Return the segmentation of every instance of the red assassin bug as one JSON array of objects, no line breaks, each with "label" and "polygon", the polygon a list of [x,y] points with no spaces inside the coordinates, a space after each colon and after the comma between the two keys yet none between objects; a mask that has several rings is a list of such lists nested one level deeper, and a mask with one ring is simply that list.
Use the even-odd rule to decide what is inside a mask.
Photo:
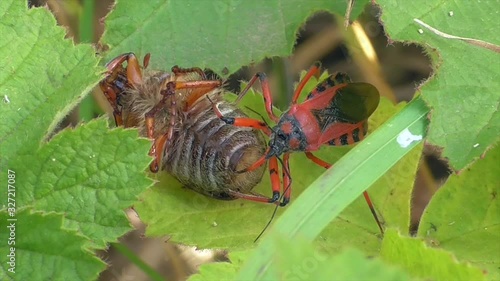
[{"label": "red assassin bug", "polygon": [[[294,93],[290,108],[278,118],[273,112],[272,105],[272,99],[265,73],[257,73],[250,81],[246,88],[240,93],[236,102],[242,99],[256,80],[260,79],[267,114],[277,125],[271,129],[266,123],[256,119],[227,117],[222,114],[216,104],[211,105],[219,118],[228,124],[236,126],[250,127],[262,130],[270,139],[265,154],[251,165],[239,172],[248,172],[258,168],[269,161],[270,174],[273,194],[272,198],[264,197],[253,199],[260,202],[276,203],[280,198],[280,183],[277,160],[279,156],[283,155],[282,165],[283,169],[283,198],[279,205],[284,206],[289,203],[291,191],[291,179],[289,171],[289,153],[294,152],[304,152],[307,157],[315,163],[327,169],[332,165],[313,155],[310,151],[316,151],[323,145],[332,145],[336,146],[353,144],[362,140],[367,132],[367,119],[376,109],[380,99],[378,91],[373,85],[366,83],[352,83],[347,75],[342,73],[332,74],[316,86],[314,90],[310,92],[303,103],[297,104],[299,96],[309,79],[319,72],[319,65],[314,65],[300,82]],[[364,196],[382,234],[383,230],[368,194],[365,190]]]}]

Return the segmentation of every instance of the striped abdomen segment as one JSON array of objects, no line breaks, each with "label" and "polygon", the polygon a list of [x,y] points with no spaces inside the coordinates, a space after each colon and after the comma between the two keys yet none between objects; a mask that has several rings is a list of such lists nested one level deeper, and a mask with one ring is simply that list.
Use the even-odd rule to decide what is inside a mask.
[{"label": "striped abdomen segment", "polygon": [[359,141],[363,140],[367,132],[368,126],[367,120],[363,122],[359,122],[357,127],[347,133],[344,134],[339,137],[333,139],[328,142],[328,145],[337,146],[341,146],[348,145],[359,142]]},{"label": "striped abdomen segment", "polygon": [[[207,195],[221,199],[233,199],[226,193],[229,189],[245,193],[249,191],[261,180],[265,166],[255,171],[239,174],[234,172],[249,166],[264,154],[266,146],[262,137],[256,130],[228,125],[215,116],[208,99],[203,98],[184,114],[182,126],[175,135],[162,167],[173,175],[187,187]],[[247,117],[232,104],[222,102],[219,107],[225,117]]]}]

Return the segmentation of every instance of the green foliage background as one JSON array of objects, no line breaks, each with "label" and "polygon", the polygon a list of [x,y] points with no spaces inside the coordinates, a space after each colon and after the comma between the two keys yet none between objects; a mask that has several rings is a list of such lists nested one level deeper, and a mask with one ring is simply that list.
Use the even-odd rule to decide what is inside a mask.
[{"label": "green foliage background", "polygon": [[[15,171],[16,213],[9,212],[8,188],[0,190],[0,246],[0,280],[94,279],[106,265],[92,254],[131,229],[122,210],[134,204],[148,227],[149,236],[172,235],[172,241],[199,246],[231,249],[232,264],[205,265],[194,279],[209,280],[211,276],[235,276],[243,266],[240,277],[257,278],[258,274],[251,267],[271,262],[277,266],[263,273],[275,279],[292,275],[301,278],[353,278],[374,277],[374,267],[379,269],[379,280],[432,279],[500,279],[500,239],[499,158],[500,96],[498,53],[458,40],[443,38],[416,23],[417,18],[437,29],[456,36],[477,38],[498,45],[497,29],[493,24],[500,5],[496,0],[476,2],[427,0],[416,3],[396,1],[375,1],[382,9],[381,19],[390,38],[422,44],[433,61],[434,76],[418,90],[431,111],[427,142],[442,148],[444,156],[461,175],[453,175],[432,200],[424,215],[416,238],[408,238],[409,201],[422,146],[414,142],[412,148],[395,152],[399,162],[387,171],[372,169],[349,175],[359,183],[359,188],[336,200],[350,202],[372,184],[362,184],[364,177],[378,179],[369,190],[388,230],[382,240],[362,199],[358,198],[331,223],[336,214],[317,216],[326,227],[307,232],[307,222],[284,215],[274,225],[299,225],[296,233],[280,233],[284,228],[273,227],[260,243],[260,248],[270,243],[281,250],[255,259],[253,240],[269,219],[273,207],[244,201],[220,202],[181,188],[175,180],[165,175],[159,175],[160,183],[146,191],[152,182],[144,172],[150,159],[147,155],[150,141],[139,138],[135,130],[110,129],[105,119],[101,118],[52,135],[61,119],[103,78],[102,64],[117,54],[132,51],[141,56],[148,52],[152,53],[151,68],[167,70],[173,65],[209,67],[222,74],[231,74],[240,67],[265,57],[290,55],[297,30],[310,15],[321,10],[341,15],[345,13],[346,1],[265,1],[266,5],[255,1],[150,1],[147,5],[131,0],[120,0],[106,20],[106,33],[101,42],[112,47],[101,62],[90,45],[75,45],[64,38],[64,31],[45,8],[28,9],[23,1],[3,0],[0,4],[0,34],[4,43],[0,47],[0,157],[0,177],[6,182],[8,170]],[[385,149],[367,156],[371,141],[364,142],[346,154],[344,166],[357,160],[366,165],[391,167],[393,163],[381,157],[397,142],[388,134],[390,126],[425,127],[426,119],[403,120],[411,108],[427,112],[418,97],[411,106],[392,105],[385,99],[370,120],[373,142]],[[340,179],[347,174],[336,168],[320,177],[323,171],[299,154],[292,157],[291,167],[294,180],[294,203],[285,212],[307,208],[325,212],[334,200],[319,205],[310,197],[321,184]],[[9,232],[4,231],[8,218],[16,218],[16,275],[7,272]],[[333,163],[351,149],[325,147],[317,155]],[[261,97],[257,94],[245,98],[245,104],[254,109],[262,108]],[[269,194],[269,180],[265,177],[255,190]],[[357,16],[368,1],[357,1],[351,17]],[[337,187],[328,187],[326,192],[336,195]],[[366,259],[367,254],[381,256],[374,260]],[[428,275],[421,275],[422,269],[432,268]],[[301,270],[312,265],[318,270]],[[303,235],[290,241],[286,237]]]}]

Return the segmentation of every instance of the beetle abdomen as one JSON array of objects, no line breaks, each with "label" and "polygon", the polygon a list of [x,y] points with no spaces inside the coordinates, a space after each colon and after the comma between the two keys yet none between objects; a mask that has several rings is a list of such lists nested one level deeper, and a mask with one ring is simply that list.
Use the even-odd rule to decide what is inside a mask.
[{"label": "beetle abdomen", "polygon": [[[262,178],[265,167],[263,166],[257,170],[241,174],[235,172],[248,166],[264,154],[265,150],[263,139],[259,132],[251,129],[229,125],[220,120],[215,114],[208,99],[203,96],[194,106],[184,113],[182,127],[177,130],[174,136],[171,147],[164,158],[162,168],[169,172],[187,187],[204,194],[220,199],[235,199],[226,192],[230,189],[244,193],[249,192]],[[224,115],[230,117],[247,117],[243,112],[230,103],[222,101],[218,106]]]}]

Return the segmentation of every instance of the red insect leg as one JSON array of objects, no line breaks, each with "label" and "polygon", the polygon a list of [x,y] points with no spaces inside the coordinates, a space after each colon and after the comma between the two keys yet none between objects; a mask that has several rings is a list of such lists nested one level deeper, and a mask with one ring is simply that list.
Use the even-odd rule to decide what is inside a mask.
[{"label": "red insect leg", "polygon": [[235,103],[237,103],[241,100],[251,87],[256,81],[258,79],[259,79],[261,84],[263,97],[264,99],[266,111],[269,117],[276,123],[278,123],[279,119],[274,113],[272,107],[273,107],[272,102],[272,97],[267,79],[266,75],[263,73],[256,73],[249,82],[246,88],[239,94],[237,99],[236,99]]},{"label": "red insect leg", "polygon": [[229,190],[225,191],[230,195],[236,198],[243,199],[256,202],[265,203],[274,203],[273,199],[270,198],[266,196],[256,193],[244,193],[237,191],[229,189]]},{"label": "red insect leg", "polygon": [[[379,220],[371,200],[369,195],[367,191],[364,191],[363,193],[365,200],[366,201],[375,220],[382,234],[384,234],[384,231],[381,223]],[[322,160],[314,155],[310,152],[305,152],[307,158],[308,158],[318,165],[323,167],[326,169],[330,168],[332,165]]]},{"label": "red insect leg", "polygon": [[[280,197],[280,186],[279,169],[277,159],[276,157],[271,157],[269,160],[269,172],[271,180],[273,194],[272,198],[256,193],[252,193],[248,194],[232,190],[226,191],[231,195],[237,198],[258,202],[267,203],[274,203],[278,201]],[[281,207],[285,205],[279,204]],[[288,198],[287,204],[289,200]]]},{"label": "red insect leg", "polygon": [[262,157],[257,160],[250,166],[246,168],[236,172],[239,173],[243,173],[256,170],[257,169],[261,166],[265,164],[266,160],[267,162],[266,156],[269,151],[269,148]]},{"label": "red insect leg", "polygon": [[[268,137],[271,133],[271,131],[267,125],[263,122],[255,119],[249,118],[241,118],[225,117],[220,111],[217,105],[209,99],[212,104],[212,107],[214,111],[218,118],[227,124],[236,126],[254,128],[263,131]],[[255,170],[261,166],[267,161],[266,156],[269,152],[270,148],[268,148],[262,157],[256,161],[250,166],[240,171],[236,171],[239,173],[242,173]]]},{"label": "red insect leg", "polygon": [[212,104],[213,111],[214,111],[218,118],[225,122],[226,124],[243,127],[247,127],[257,129],[263,131],[266,135],[270,136],[271,132],[268,126],[264,122],[251,118],[242,118],[225,117],[220,111],[217,104],[214,103],[209,99]]},{"label": "red insect leg", "polygon": [[326,79],[321,82],[311,91],[307,97],[307,99],[311,99],[328,91],[327,90],[333,87],[337,86],[341,84],[351,83],[351,81],[348,75],[344,73],[339,72],[335,72],[337,73],[332,74],[326,78]]},{"label": "red insect leg", "polygon": [[292,105],[295,104],[296,104],[298,98],[303,89],[306,84],[310,79],[313,76],[319,71],[319,66],[318,64],[314,64],[306,74],[304,78],[301,80],[294,93],[294,95],[292,99]]},{"label": "red insect leg", "polygon": [[292,191],[291,184],[292,181],[290,172],[289,163],[289,158],[290,154],[289,153],[285,153],[283,157],[283,169],[282,173],[283,181],[283,200],[280,204],[280,206],[284,206],[288,204],[290,202],[291,192]]},{"label": "red insect leg", "polygon": [[273,197],[269,203],[273,203],[279,200],[280,194],[280,185],[279,170],[277,158],[273,156],[269,160],[269,169],[271,181]]}]

